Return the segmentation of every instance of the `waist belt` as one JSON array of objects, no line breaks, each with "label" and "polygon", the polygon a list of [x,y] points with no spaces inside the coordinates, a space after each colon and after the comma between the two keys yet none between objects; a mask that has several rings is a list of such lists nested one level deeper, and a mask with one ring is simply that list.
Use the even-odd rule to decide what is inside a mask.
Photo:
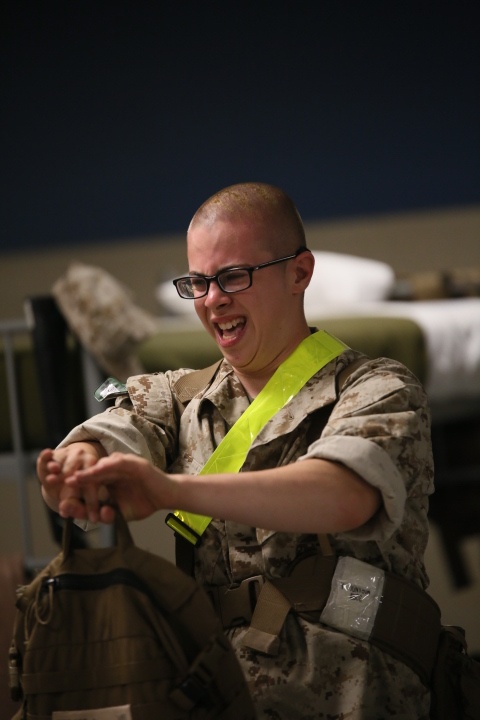
[{"label": "waist belt", "polygon": [[[267,580],[262,575],[246,579],[236,588],[209,586],[207,591],[225,629],[243,625],[250,625],[244,637],[244,644],[252,649],[271,655],[277,654],[280,646],[280,633],[288,613],[294,611],[312,622],[322,622],[320,617],[330,596],[337,560],[335,556],[323,557],[317,554],[304,559],[296,565],[289,577]],[[429,685],[437,650],[441,624],[440,610],[432,598],[412,582],[391,573],[385,573],[381,598],[368,641],[406,664],[417,673],[425,685]]]}]

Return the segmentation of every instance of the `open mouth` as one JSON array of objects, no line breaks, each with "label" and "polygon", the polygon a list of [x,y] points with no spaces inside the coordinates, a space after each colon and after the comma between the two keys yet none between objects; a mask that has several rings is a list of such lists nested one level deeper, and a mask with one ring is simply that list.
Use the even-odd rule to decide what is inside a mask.
[{"label": "open mouth", "polygon": [[230,342],[239,338],[245,327],[246,322],[244,318],[239,317],[234,319],[216,324],[217,333],[223,342]]}]

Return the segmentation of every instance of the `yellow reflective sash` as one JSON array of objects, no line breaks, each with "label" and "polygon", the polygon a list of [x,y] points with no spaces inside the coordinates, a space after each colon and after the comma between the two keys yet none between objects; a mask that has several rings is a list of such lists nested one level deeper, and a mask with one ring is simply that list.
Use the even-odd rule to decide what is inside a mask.
[{"label": "yellow reflective sash", "polygon": [[[232,427],[212,454],[199,474],[221,474],[238,472],[242,466],[254,439],[270,419],[294,397],[312,376],[347,348],[345,344],[324,331],[318,331],[303,340],[286,360],[280,365],[262,390]],[[167,525],[191,543],[197,545],[212,518],[178,510],[173,513],[169,513],[166,519]]]}]

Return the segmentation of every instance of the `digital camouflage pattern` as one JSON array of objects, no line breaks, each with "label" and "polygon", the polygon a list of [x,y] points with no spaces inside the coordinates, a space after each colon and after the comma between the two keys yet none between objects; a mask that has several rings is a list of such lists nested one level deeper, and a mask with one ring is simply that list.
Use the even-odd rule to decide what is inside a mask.
[{"label": "digital camouflage pattern", "polygon": [[[370,360],[359,366],[348,378],[337,398],[336,375],[360,355],[349,349],[315,375],[289,403],[263,429],[253,442],[242,470],[270,468],[313,457],[342,462],[380,490],[384,502],[372,520],[359,529],[331,537],[336,554],[349,555],[412,580],[424,589],[428,583],[423,558],[428,536],[428,496],[433,490],[433,467],[430,439],[430,420],[423,387],[403,365],[385,358]],[[429,715],[429,692],[411,669],[367,643],[290,612],[283,629],[279,654],[275,658],[250,650],[241,643],[247,627],[227,631],[243,666],[261,720],[327,720],[426,719]],[[160,467],[175,472],[198,473],[223,437],[250,402],[229,364],[224,361],[211,386],[192,400],[184,411],[171,388],[185,370],[131,378],[127,384],[129,395],[119,399],[115,408],[96,416],[71,432],[62,444],[86,438],[99,440],[109,453],[115,450],[139,453]],[[213,519],[196,554],[195,575],[201,585],[235,585],[245,578],[261,574],[271,577],[284,577],[291,562],[301,554],[318,546],[315,535],[281,533]]]}]

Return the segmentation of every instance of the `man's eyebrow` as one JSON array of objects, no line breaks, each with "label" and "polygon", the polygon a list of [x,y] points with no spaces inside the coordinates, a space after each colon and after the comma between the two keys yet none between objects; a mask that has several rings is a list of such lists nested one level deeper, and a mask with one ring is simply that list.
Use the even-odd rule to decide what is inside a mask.
[{"label": "man's eyebrow", "polygon": [[[237,269],[244,269],[252,266],[246,263],[244,264],[233,264],[221,267],[216,271],[215,275],[227,271]],[[192,276],[201,277],[210,277],[210,275],[206,275],[194,270],[190,270],[188,274]]]}]

